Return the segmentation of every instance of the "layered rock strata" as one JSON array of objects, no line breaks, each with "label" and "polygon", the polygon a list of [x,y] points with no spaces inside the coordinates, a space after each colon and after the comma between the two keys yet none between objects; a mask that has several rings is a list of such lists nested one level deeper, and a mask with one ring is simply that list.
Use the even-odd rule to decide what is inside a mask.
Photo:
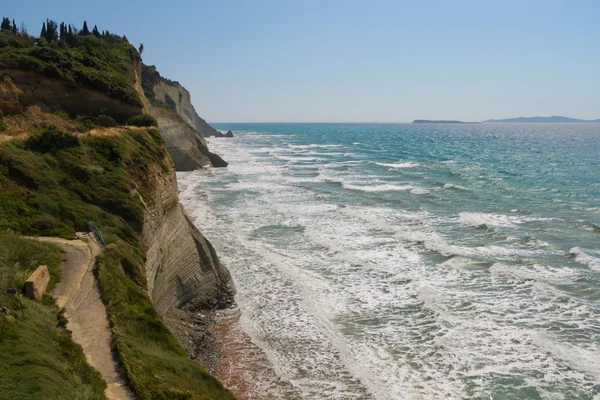
[{"label": "layered rock strata", "polygon": [[83,115],[105,113],[121,120],[125,120],[129,117],[143,113],[142,106],[133,105],[96,90],[84,86],[68,85],[58,79],[36,73],[18,70],[0,70],[0,77],[11,79],[13,83],[20,91],[18,98],[23,108],[31,106],[39,106],[44,112],[68,111]]},{"label": "layered rock strata", "polygon": [[234,288],[229,271],[221,264],[213,247],[191,222],[179,201],[176,177],[173,170],[167,173],[157,169],[156,173],[158,177],[155,187],[152,201],[147,204],[147,211],[143,231],[143,237],[148,247],[146,266],[149,293],[159,314],[165,316],[175,308],[181,308],[193,300],[197,302],[209,302],[215,299],[227,298],[233,296]]}]

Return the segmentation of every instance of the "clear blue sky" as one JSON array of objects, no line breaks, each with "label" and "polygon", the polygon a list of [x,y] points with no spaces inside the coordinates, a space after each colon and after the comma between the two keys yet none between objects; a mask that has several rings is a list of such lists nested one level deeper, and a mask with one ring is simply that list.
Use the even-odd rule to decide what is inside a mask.
[{"label": "clear blue sky", "polygon": [[193,102],[201,116],[211,122],[296,121],[402,122],[419,118],[477,120],[492,118],[543,115],[562,115],[581,118],[600,118],[600,1],[530,1],[526,0],[478,1],[373,1],[283,0],[255,1],[212,0],[128,1],[17,0],[3,3],[2,13],[25,23],[31,33],[38,34],[45,17],[80,25],[84,22],[127,36],[133,44],[145,43],[144,63],[156,65],[163,76],[180,81],[192,94]]}]

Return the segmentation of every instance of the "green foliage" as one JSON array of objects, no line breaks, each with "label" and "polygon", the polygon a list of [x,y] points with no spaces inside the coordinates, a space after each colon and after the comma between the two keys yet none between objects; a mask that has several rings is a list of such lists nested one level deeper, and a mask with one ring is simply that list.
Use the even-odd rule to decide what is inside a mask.
[{"label": "green foliage", "polygon": [[0,132],[6,131],[7,127],[3,120],[1,118],[0,120]]},{"label": "green foliage", "polygon": [[[30,149],[26,142],[13,141],[0,146],[0,230],[9,229],[25,234],[43,234],[52,218],[55,235],[72,236],[75,231],[87,228],[87,211],[103,232],[108,245],[96,261],[95,271],[113,333],[113,346],[117,350],[127,378],[140,399],[233,399],[232,395],[198,364],[190,360],[157,314],[147,293],[145,266],[146,249],[140,238],[145,208],[144,204],[152,201],[151,194],[155,183],[151,173],[158,165],[168,172],[167,154],[157,128],[121,128],[119,137],[80,136],[78,146],[68,146],[46,152]],[[52,321],[52,329],[64,324],[59,315],[58,321]],[[0,393],[10,393],[16,388],[10,387],[4,392],[0,377]]]},{"label": "green foliage", "polygon": [[22,238],[10,233],[0,234],[0,304],[11,311],[10,315],[0,314],[0,354],[2,354],[2,363],[0,367],[0,397],[40,400],[47,399],[67,398],[104,399],[105,384],[99,373],[87,364],[81,348],[73,342],[69,331],[60,326],[60,319],[57,308],[48,296],[41,302],[30,300],[19,294],[11,295],[4,293],[7,288],[21,288],[26,278],[41,264],[47,265],[51,274],[50,291],[59,277],[61,257],[59,249],[52,245]]},{"label": "green foliage", "polygon": [[3,17],[2,22],[0,26],[0,30],[3,31],[12,31],[11,23],[9,18]]},{"label": "green foliage", "polygon": [[39,134],[30,136],[25,143],[25,148],[31,150],[43,152],[43,153],[52,152],[73,147],[79,146],[79,141],[76,135],[59,131],[55,126],[51,126]]},{"label": "green foliage", "polygon": [[99,37],[93,35],[79,36],[69,32],[70,26],[66,28],[64,39],[58,40],[58,27],[48,21],[43,27],[40,39],[36,40],[26,35],[15,35],[7,31],[0,32],[0,69],[19,69],[43,74],[55,77],[71,85],[84,85],[106,93],[111,96],[137,106],[143,105],[134,87],[133,60],[140,57],[135,48],[118,36],[114,35]]},{"label": "green foliage", "polygon": [[215,379],[198,364],[190,360],[157,314],[146,292],[140,291],[138,286],[120,271],[128,265],[143,265],[143,258],[131,251],[127,243],[119,241],[107,247],[101,256],[97,258],[95,273],[99,281],[103,300],[107,307],[116,337],[114,343],[119,353],[125,371],[140,399],[233,399],[232,395]]},{"label": "green foliage", "polygon": [[156,119],[152,116],[147,114],[142,114],[144,115],[139,115],[131,117],[127,122],[128,126],[129,125],[140,127],[153,127],[151,126],[157,127],[158,123]]},{"label": "green foliage", "polygon": [[82,36],[86,36],[90,34],[90,32],[88,28],[87,23],[88,22],[84,21],[83,26],[81,33]]}]

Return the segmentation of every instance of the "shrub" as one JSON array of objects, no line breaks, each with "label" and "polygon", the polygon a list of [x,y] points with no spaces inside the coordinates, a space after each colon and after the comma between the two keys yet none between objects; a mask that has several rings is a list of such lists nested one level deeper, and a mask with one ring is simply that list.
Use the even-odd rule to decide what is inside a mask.
[{"label": "shrub", "polygon": [[115,119],[105,114],[100,114],[95,120],[95,124],[102,127],[114,127],[118,126],[118,124]]},{"label": "shrub", "polygon": [[79,146],[79,139],[74,135],[60,131],[53,125],[44,130],[41,134],[31,136],[26,140],[25,145],[27,149],[39,151],[43,153]]},{"label": "shrub", "polygon": [[54,220],[51,216],[47,215],[45,215],[40,217],[32,223],[32,227],[44,233],[51,233],[54,229]]},{"label": "shrub", "polygon": [[158,126],[158,123],[156,119],[152,116],[147,114],[142,114],[144,115],[138,115],[130,118],[127,123],[129,125],[140,127],[145,127]]}]

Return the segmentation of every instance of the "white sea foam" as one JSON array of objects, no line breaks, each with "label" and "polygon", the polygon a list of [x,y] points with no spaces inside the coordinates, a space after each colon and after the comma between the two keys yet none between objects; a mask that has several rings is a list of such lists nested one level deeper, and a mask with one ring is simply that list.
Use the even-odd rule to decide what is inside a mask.
[{"label": "white sea foam", "polygon": [[404,191],[408,190],[415,189],[415,187],[410,185],[401,185],[385,184],[365,185],[361,185],[349,184],[344,182],[342,185],[345,189],[349,189],[354,190],[366,192],[373,192],[396,191]]},{"label": "white sea foam", "polygon": [[374,164],[381,166],[389,167],[394,168],[413,168],[418,166],[421,164],[410,162],[390,163],[384,163],[374,162]]},{"label": "white sea foam", "polygon": [[579,247],[575,247],[571,249],[570,248],[569,253],[575,257],[575,261],[581,264],[586,266],[590,269],[594,271],[600,272],[600,258],[597,258],[590,255],[583,249]]},{"label": "white sea foam", "polygon": [[411,190],[411,194],[420,195],[425,195],[430,194],[430,191],[426,189],[418,188],[416,188]]},{"label": "white sea foam", "polygon": [[478,226],[499,227],[508,227],[515,228],[515,220],[507,215],[491,213],[463,212],[459,213],[459,219],[462,224],[466,225],[480,227]]}]

